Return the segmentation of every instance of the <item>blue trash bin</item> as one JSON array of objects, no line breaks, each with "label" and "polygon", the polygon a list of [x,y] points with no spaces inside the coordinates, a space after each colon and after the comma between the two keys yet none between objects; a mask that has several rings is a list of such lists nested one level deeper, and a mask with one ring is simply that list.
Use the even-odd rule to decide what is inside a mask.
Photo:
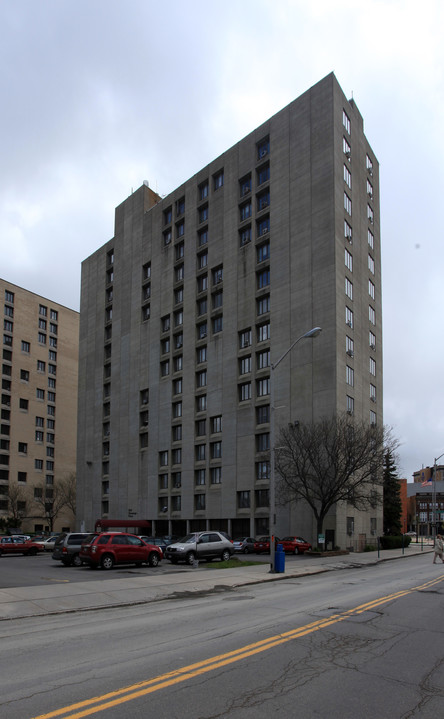
[{"label": "blue trash bin", "polygon": [[285,555],[282,544],[277,544],[275,555],[275,573],[285,573]]}]

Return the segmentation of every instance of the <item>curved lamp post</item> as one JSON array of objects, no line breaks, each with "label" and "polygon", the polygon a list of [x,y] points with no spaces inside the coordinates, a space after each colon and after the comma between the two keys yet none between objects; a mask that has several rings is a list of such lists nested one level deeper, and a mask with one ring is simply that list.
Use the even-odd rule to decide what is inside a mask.
[{"label": "curved lamp post", "polygon": [[270,370],[270,437],[271,463],[270,470],[269,499],[270,512],[269,525],[270,547],[270,573],[275,573],[275,556],[274,552],[275,528],[276,519],[275,512],[275,430],[275,418],[274,395],[274,373],[278,366],[293,349],[300,340],[308,338],[314,338],[318,336],[323,329],[319,327],[314,327],[297,338],[276,362],[271,363]]}]

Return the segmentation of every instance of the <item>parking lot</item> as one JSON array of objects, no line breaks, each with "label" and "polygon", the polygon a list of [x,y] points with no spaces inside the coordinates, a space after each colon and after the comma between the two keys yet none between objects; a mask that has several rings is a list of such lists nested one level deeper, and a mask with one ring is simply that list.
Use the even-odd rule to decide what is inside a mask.
[{"label": "parking lot", "polygon": [[[5,555],[0,558],[0,589],[11,587],[39,586],[48,584],[82,582],[114,579],[128,575],[143,575],[176,574],[185,572],[206,571],[205,566],[212,566],[201,560],[198,568],[188,566],[184,564],[173,565],[168,561],[164,559],[158,567],[152,568],[144,565],[138,568],[133,565],[128,565],[116,567],[110,571],[105,571],[101,569],[93,570],[86,566],[77,567],[65,567],[62,562],[53,560],[49,551],[33,557],[18,555]],[[236,554],[235,556],[242,562],[254,561],[267,564],[271,561],[269,555],[263,554],[259,555],[251,554],[246,555]],[[286,563],[303,562],[307,559],[304,555],[293,556],[286,554]]]}]

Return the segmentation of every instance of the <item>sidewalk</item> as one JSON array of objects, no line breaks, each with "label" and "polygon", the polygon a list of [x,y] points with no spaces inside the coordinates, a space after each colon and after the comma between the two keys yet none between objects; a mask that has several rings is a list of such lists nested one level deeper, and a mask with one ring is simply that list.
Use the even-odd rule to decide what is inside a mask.
[{"label": "sidewalk", "polygon": [[14,619],[139,604],[219,591],[265,582],[285,580],[324,572],[369,566],[384,561],[406,558],[417,555],[424,555],[433,551],[432,546],[410,545],[404,550],[381,550],[379,559],[376,551],[332,557],[310,558],[300,563],[296,561],[286,563],[285,573],[270,575],[268,563],[223,570],[210,569],[203,565],[196,569],[185,567],[171,573],[156,576],[154,572],[144,576],[137,575],[121,578],[74,583],[0,589],[0,620]]}]

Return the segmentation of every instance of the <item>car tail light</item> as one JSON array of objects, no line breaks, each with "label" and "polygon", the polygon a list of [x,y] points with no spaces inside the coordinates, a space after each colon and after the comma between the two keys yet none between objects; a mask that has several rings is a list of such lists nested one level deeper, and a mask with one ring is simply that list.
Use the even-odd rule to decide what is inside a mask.
[{"label": "car tail light", "polygon": [[67,550],[68,551],[66,547],[63,547],[62,552],[62,554],[67,554]]}]

